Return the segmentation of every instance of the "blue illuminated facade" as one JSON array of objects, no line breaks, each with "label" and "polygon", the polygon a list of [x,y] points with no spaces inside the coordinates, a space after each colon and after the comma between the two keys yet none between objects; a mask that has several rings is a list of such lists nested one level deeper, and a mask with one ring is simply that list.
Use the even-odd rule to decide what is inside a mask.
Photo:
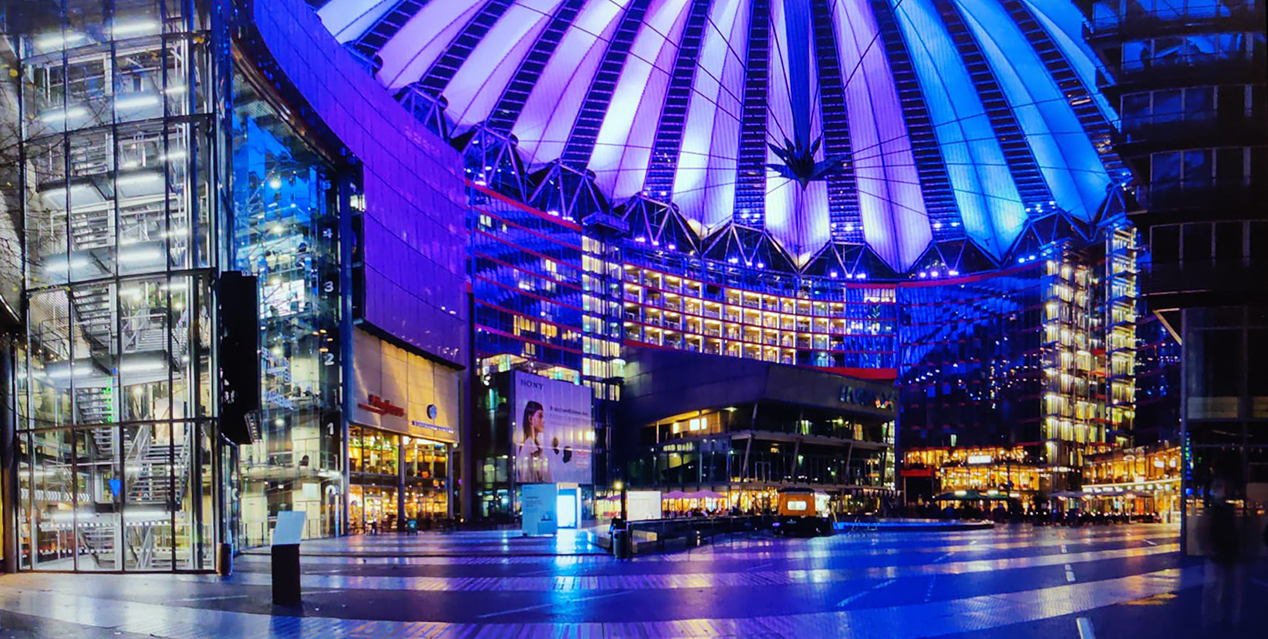
[{"label": "blue illuminated facade", "polygon": [[912,448],[1032,442],[1039,462],[1063,476],[1047,486],[1067,486],[1085,448],[1130,441],[1136,367],[1136,237],[1121,215],[1131,203],[1127,170],[1113,146],[1115,113],[1096,87],[1101,65],[1083,38],[1084,18],[1074,4],[1016,0],[667,0],[618,3],[565,0],[531,8],[510,1],[470,5],[333,0],[315,4],[322,22],[414,116],[461,151],[472,204],[470,219],[474,368],[486,374],[517,367],[583,383],[617,396],[621,346],[680,350],[808,367],[899,384],[907,413],[898,422]]},{"label": "blue illuminated facade", "polygon": [[473,186],[470,220],[471,244],[470,267],[474,309],[473,322],[477,327],[473,349],[489,373],[526,364],[544,376],[580,382],[583,356],[583,232],[577,223],[539,211]]},{"label": "blue illuminated facade", "polygon": [[[793,447],[757,461],[795,478],[799,435],[864,441],[874,457],[839,459],[840,445],[810,450],[818,484],[861,487],[887,497],[957,461],[940,451],[974,450],[982,473],[946,473],[922,492],[956,484],[1038,495],[1077,488],[1084,456],[1178,433],[1177,392],[1199,382],[1180,376],[1178,333],[1226,347],[1236,327],[1247,352],[1262,347],[1263,313],[1203,313],[1183,330],[1162,315],[1142,323],[1141,284],[1235,254],[1244,267],[1265,237],[1263,219],[1241,214],[1203,222],[1175,216],[1223,184],[1242,200],[1259,193],[1264,144],[1159,139],[1175,123],[1192,130],[1237,119],[1245,133],[1264,103],[1263,85],[1151,87],[1148,72],[1192,62],[1262,62],[1264,39],[1221,23],[1209,37],[1105,36],[1103,4],[1013,0],[564,0],[520,1],[271,0],[136,2],[137,14],[84,15],[68,0],[49,23],[18,36],[17,120],[25,178],[17,200],[25,268],[14,289],[25,327],[17,357],[20,493],[5,504],[11,521],[31,525],[15,545],[30,569],[209,570],[215,543],[264,544],[278,511],[305,510],[308,537],[336,535],[412,515],[514,516],[515,488],[504,423],[507,371],[526,371],[588,387],[593,398],[593,498],[631,471],[619,459],[626,358],[640,351],[762,368],[799,367],[788,379],[850,380],[873,390],[893,387],[898,416],[876,415],[848,439],[831,434],[833,412],[800,430],[786,405],[761,425]],[[258,276],[261,407],[250,415],[252,442],[235,446],[221,438],[217,279],[230,269]],[[1242,424],[1262,422],[1259,377],[1247,373]],[[1220,376],[1210,363],[1185,375]],[[710,481],[734,477],[721,462]]]},{"label": "blue illuminated facade", "polygon": [[[341,478],[344,465],[341,432],[325,426],[340,423],[340,404],[344,351],[341,336],[343,305],[340,272],[340,217],[352,214],[340,200],[340,186],[352,179],[351,173],[320,154],[320,145],[306,139],[281,117],[280,106],[260,92],[245,69],[235,79],[232,168],[235,206],[232,230],[233,268],[258,277],[262,395],[256,443],[238,448],[240,479],[243,483],[238,536],[243,546],[267,544],[270,518],[283,510],[303,510],[321,514],[321,495],[344,493]],[[310,524],[310,536],[331,536],[340,533],[339,519],[330,513]]]},{"label": "blue illuminated facade", "polygon": [[[1132,443],[1136,418],[1137,318],[1135,232],[1126,227],[1108,230],[1101,243],[1079,246],[1063,243],[1051,245],[1024,263],[991,275],[966,277],[944,283],[906,284],[899,287],[901,361],[898,383],[900,390],[900,440],[904,479],[928,480],[903,483],[908,500],[932,498],[940,492],[955,490],[996,490],[1040,507],[1050,492],[1079,490],[1084,456]],[[972,470],[954,467],[967,461],[946,451],[970,450]]]},{"label": "blue illuminated facade", "polygon": [[595,212],[616,215],[629,223],[628,242],[671,236],[675,251],[724,261],[763,262],[766,268],[808,275],[907,277],[931,268],[964,272],[993,270],[1046,244],[1043,228],[1059,222],[1088,228],[1122,207],[1118,189],[1126,174],[1110,142],[1112,112],[1095,91],[1097,62],[1082,38],[1082,18],[1074,4],[1013,0],[908,0],[601,1],[563,0],[532,8],[511,2],[468,4],[333,0],[316,4],[318,14],[335,38],[365,58],[375,77],[430,127],[446,135],[463,151],[468,179],[543,211],[556,211],[579,223]]}]

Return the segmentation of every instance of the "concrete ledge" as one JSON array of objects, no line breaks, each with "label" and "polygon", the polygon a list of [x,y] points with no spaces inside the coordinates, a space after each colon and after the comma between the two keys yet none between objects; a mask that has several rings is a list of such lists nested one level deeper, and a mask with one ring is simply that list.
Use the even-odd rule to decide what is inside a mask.
[{"label": "concrete ledge", "polygon": [[860,532],[919,532],[942,531],[983,530],[992,529],[995,525],[992,521],[978,520],[951,520],[947,521],[933,520],[893,520],[891,521],[861,522],[862,523],[837,522],[835,526],[836,532],[849,532],[853,526]]}]

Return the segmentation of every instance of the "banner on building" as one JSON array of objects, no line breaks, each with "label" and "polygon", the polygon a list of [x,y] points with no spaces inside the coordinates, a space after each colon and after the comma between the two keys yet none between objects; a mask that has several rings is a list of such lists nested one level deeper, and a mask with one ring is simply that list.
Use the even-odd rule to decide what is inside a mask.
[{"label": "banner on building", "polygon": [[549,379],[521,371],[514,371],[512,379],[512,424],[511,433],[515,462],[515,482],[522,484],[570,482],[580,484],[592,484],[591,455],[594,432],[593,428],[591,390],[587,387],[563,381]]}]

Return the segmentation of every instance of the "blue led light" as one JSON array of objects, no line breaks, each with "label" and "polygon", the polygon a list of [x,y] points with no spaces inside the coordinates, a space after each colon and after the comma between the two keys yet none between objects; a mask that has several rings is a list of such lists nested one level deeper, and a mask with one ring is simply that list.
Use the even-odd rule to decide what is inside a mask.
[{"label": "blue led light", "polygon": [[[486,3],[418,3],[393,35],[366,52],[363,37],[395,3],[373,0],[325,2],[318,15],[337,40],[380,62],[375,78],[393,93],[420,85],[445,98],[444,114],[453,140],[466,140],[466,171],[476,186],[491,186],[485,172],[498,172],[493,188],[518,178],[522,192],[553,190],[552,201],[569,201],[567,219],[586,219],[589,207],[617,209],[632,196],[654,197],[704,246],[736,224],[757,232],[736,236],[743,254],[754,255],[759,241],[784,254],[770,267],[806,269],[830,241],[859,243],[898,275],[912,275],[933,241],[966,239],[996,264],[1035,219],[1057,214],[1089,222],[1103,206],[1111,180],[1087,128],[1102,125],[1077,112],[1068,95],[1095,90],[1095,63],[1078,30],[1082,17],[1069,3],[1023,2],[1034,19],[1019,27],[1014,11],[998,0],[889,0],[823,0],[827,24],[817,25],[818,4],[804,0],[771,0],[763,17],[755,18],[749,2],[570,0],[571,12],[529,11],[518,3],[475,33],[467,29]],[[826,170],[803,180],[786,177],[793,166],[766,145],[782,146],[786,136],[807,164]],[[590,203],[575,207],[576,187],[557,175],[585,175]],[[549,171],[543,183],[525,167],[557,166],[562,161],[573,173]],[[485,145],[476,131],[502,136],[508,142]],[[999,139],[1000,131],[1018,131],[1025,145]],[[1039,42],[1052,42],[1057,54],[1036,52]],[[489,156],[496,145],[512,156]]]}]

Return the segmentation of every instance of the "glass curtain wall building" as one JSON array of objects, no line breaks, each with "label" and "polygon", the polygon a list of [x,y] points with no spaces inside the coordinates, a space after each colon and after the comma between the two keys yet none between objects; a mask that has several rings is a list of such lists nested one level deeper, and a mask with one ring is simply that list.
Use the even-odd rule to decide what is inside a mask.
[{"label": "glass curtain wall building", "polygon": [[240,480],[242,484],[240,543],[248,546],[268,544],[270,523],[280,510],[305,511],[308,537],[334,536],[340,529],[343,460],[340,406],[343,351],[341,336],[340,237],[340,185],[355,178],[349,169],[341,169],[286,121],[277,105],[256,89],[245,68],[233,78],[233,269],[258,277],[262,395],[256,442],[238,449]]},{"label": "glass curtain wall building", "polygon": [[515,459],[509,452],[513,436],[503,429],[514,420],[509,414],[509,378],[493,376],[514,369],[527,370],[542,376],[598,388],[596,410],[598,415],[607,377],[601,368],[607,364],[606,316],[602,314],[602,259],[595,259],[581,225],[557,210],[540,211],[487,190],[477,183],[471,187],[472,209],[469,220],[471,239],[470,257],[473,305],[473,347],[477,380],[474,386],[473,441],[478,486],[474,514],[479,517],[508,517],[517,501],[514,493]]},{"label": "glass curtain wall building", "polygon": [[[269,529],[280,510],[306,512],[306,538],[347,532],[352,502],[348,458],[364,473],[394,477],[396,512],[449,515],[463,437],[462,368],[466,358],[464,189],[460,157],[421,126],[365,75],[357,60],[325,33],[307,5],[289,0],[227,2],[194,0],[84,0],[3,5],[1,52],[13,73],[3,83],[0,130],[12,136],[14,187],[3,192],[4,219],[14,219],[21,277],[12,292],[24,328],[15,341],[14,487],[4,499],[7,558],[20,570],[208,571],[221,541],[240,548],[267,543]],[[220,423],[230,356],[221,348],[229,313],[258,320],[261,404],[244,424]],[[258,277],[258,309],[218,296],[227,270]],[[385,364],[404,358],[418,363],[419,378]],[[405,132],[386,148],[367,130]],[[354,323],[373,347],[353,348]],[[327,58],[317,74],[305,72],[313,55]],[[332,105],[330,92],[357,97]],[[305,38],[285,30],[306,22]]]},{"label": "glass curtain wall building", "polygon": [[197,570],[210,568],[217,523],[213,442],[216,432],[213,281],[222,248],[215,229],[227,202],[218,104],[223,68],[216,63],[223,21],[208,2],[48,2],[11,15],[21,94],[20,118],[26,343],[18,369],[16,548],[21,569],[90,570]]},{"label": "glass curtain wall building", "polygon": [[[1102,243],[1076,248],[1066,243],[1046,249],[1023,264],[993,276],[964,278],[951,284],[900,286],[902,363],[900,427],[908,497],[932,497],[948,490],[996,490],[1042,504],[1049,492],[1078,490],[1084,455],[1131,443],[1135,414],[1136,342],[1135,235],[1129,226],[1106,230]],[[944,451],[959,447],[970,449],[965,456],[947,455]]]},{"label": "glass curtain wall building", "polygon": [[[1180,344],[1179,394],[1184,468],[1185,521],[1201,513],[1212,479],[1222,475],[1235,486],[1247,486],[1247,497],[1268,484],[1268,378],[1259,364],[1268,354],[1268,266],[1268,220],[1262,203],[1268,191],[1268,52],[1265,37],[1265,4],[1261,0],[1164,2],[1148,0],[1086,0],[1078,3],[1089,24],[1085,39],[1105,65],[1100,87],[1121,120],[1114,147],[1134,171],[1137,202],[1131,216],[1148,246],[1150,258],[1141,286],[1148,306]],[[1263,506],[1252,499],[1244,502],[1250,509]],[[1169,359],[1165,349],[1152,357]]]}]

